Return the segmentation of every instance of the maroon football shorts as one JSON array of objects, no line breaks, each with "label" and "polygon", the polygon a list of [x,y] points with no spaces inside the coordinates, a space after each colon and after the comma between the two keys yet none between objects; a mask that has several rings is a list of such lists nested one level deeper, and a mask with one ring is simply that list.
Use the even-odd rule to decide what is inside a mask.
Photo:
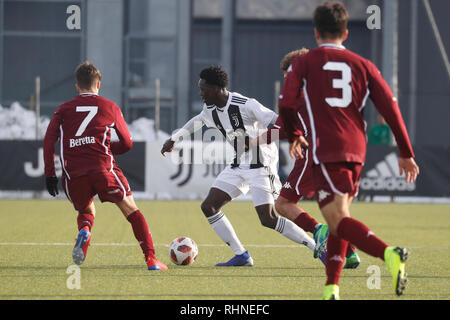
[{"label": "maroon football shorts", "polygon": [[293,168],[288,177],[284,183],[280,193],[280,196],[292,202],[296,203],[303,197],[311,198],[314,194],[314,187],[312,179],[312,168],[310,164],[310,160],[306,156],[305,158],[296,160]]},{"label": "maroon football shorts", "polygon": [[334,194],[343,195],[347,192],[350,197],[355,197],[358,193],[359,186],[362,167],[362,163],[348,162],[340,162],[336,163],[322,163],[312,166],[312,175],[316,198],[320,208],[331,202],[334,198]]},{"label": "maroon football shorts", "polygon": [[127,179],[119,168],[114,168],[114,170],[112,171],[96,173],[70,179],[70,180],[63,176],[62,185],[67,197],[72,203],[76,211],[82,210],[89,206],[97,194],[101,202],[109,202],[116,203],[125,199],[125,197],[132,194]]}]

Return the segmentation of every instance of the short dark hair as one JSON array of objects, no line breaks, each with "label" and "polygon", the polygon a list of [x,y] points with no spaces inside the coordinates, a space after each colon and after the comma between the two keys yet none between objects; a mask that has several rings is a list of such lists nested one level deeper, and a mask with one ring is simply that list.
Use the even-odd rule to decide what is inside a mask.
[{"label": "short dark hair", "polygon": [[226,72],[221,66],[217,65],[211,65],[201,70],[200,75],[200,79],[204,79],[206,83],[211,85],[215,85],[221,88],[225,88],[228,86],[229,80],[228,76]]},{"label": "short dark hair", "polygon": [[292,60],[296,57],[303,54],[307,53],[309,50],[305,48],[300,48],[302,49],[295,50],[288,53],[283,57],[280,63],[280,67],[281,71],[286,72],[289,67],[292,63]]},{"label": "short dark hair", "polygon": [[97,80],[99,81],[103,78],[100,72],[91,62],[87,61],[85,61],[85,62],[81,64],[76,68],[75,73],[76,81],[80,89],[91,89],[94,85]]},{"label": "short dark hair", "polygon": [[328,1],[323,4],[318,6],[315,10],[313,16],[313,22],[319,34],[323,38],[329,38],[334,39],[342,37],[347,27],[349,16],[348,12],[342,3],[333,1]]}]

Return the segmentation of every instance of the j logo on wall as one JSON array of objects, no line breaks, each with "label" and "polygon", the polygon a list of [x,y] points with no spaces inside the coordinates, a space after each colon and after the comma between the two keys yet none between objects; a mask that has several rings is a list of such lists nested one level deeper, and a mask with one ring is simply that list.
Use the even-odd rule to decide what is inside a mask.
[{"label": "j logo on wall", "polygon": [[193,149],[188,150],[187,155],[190,158],[186,161],[182,161],[185,160],[184,153],[186,149],[180,149],[178,150],[174,150],[174,152],[178,152],[180,161],[179,162],[177,167],[177,171],[172,175],[170,176],[170,180],[174,181],[179,187],[183,186],[189,182],[192,176],[193,170],[193,160],[192,162],[193,154]]},{"label": "j logo on wall", "polygon": [[[34,178],[40,177],[44,175],[44,169],[43,152],[43,148],[39,148],[37,154],[37,159],[36,166],[34,166],[33,162],[30,161],[24,162],[24,170],[25,174],[29,177]],[[55,155],[55,168],[56,174],[57,176],[61,176],[62,172],[60,160],[60,157],[57,155]]]},{"label": "j logo on wall", "polygon": [[213,163],[215,162],[207,163],[207,162],[194,166],[194,148],[183,148],[172,151],[178,153],[178,159],[179,159],[176,172],[170,176],[170,180],[177,184],[178,188],[187,185],[193,178],[194,170],[201,170],[201,178],[213,177],[217,177],[220,172],[225,168],[225,164],[221,163]]}]

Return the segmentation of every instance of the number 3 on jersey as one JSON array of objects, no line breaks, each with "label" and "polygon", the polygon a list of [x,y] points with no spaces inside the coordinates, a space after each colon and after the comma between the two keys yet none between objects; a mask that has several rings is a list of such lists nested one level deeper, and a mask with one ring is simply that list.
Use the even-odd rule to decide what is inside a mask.
[{"label": "number 3 on jersey", "polygon": [[342,98],[328,97],[324,100],[332,107],[336,107],[345,108],[349,106],[352,101],[352,88],[350,84],[352,79],[351,69],[346,63],[342,62],[333,62],[329,61],[323,66],[323,70],[340,71],[342,75],[341,78],[334,78],[331,86],[335,89],[342,89]]},{"label": "number 3 on jersey", "polygon": [[89,123],[94,117],[97,113],[98,111],[98,107],[96,106],[77,106],[76,108],[76,112],[89,112],[82,122],[75,135],[76,136],[81,136],[84,132]]}]

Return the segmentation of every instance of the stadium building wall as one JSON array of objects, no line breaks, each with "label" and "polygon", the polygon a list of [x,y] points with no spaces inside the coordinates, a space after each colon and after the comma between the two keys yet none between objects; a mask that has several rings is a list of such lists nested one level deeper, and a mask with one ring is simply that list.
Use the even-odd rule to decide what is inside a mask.
[{"label": "stadium building wall", "polygon": [[[51,115],[58,105],[76,95],[73,80],[73,68],[84,59],[91,59],[101,67],[104,76],[102,94],[118,102],[129,122],[140,117],[154,118],[155,113],[155,78],[161,79],[161,128],[167,132],[174,130],[198,112],[200,106],[197,87],[198,73],[201,68],[212,63],[221,63],[223,49],[221,40],[224,9],[222,0],[119,0],[97,1],[42,0],[36,1],[14,0],[0,0],[0,54],[2,65],[0,72],[0,104],[6,108],[16,101],[32,109],[35,76],[41,76],[41,115]],[[301,46],[315,46],[310,18],[314,6],[321,2],[317,0],[298,0],[293,7],[291,1],[277,0],[236,0],[234,24],[232,35],[231,88],[256,98],[269,107],[275,107],[274,82],[282,79],[278,67],[279,61],[285,52]],[[450,116],[450,81],[423,1],[398,1],[398,77],[398,97],[408,128],[415,127],[414,144],[422,146],[450,146],[450,128],[446,123]],[[365,7],[374,4],[383,8],[383,0],[354,0],[345,2],[351,12],[350,37],[345,46],[372,60],[381,68],[383,25],[380,30],[367,28]],[[449,51],[450,20],[445,17],[450,8],[450,1],[434,0],[430,4],[447,56]],[[68,8],[74,5],[80,8],[80,29],[68,29],[67,22],[72,13]],[[365,116],[369,127],[376,122],[376,111],[368,106]],[[417,4],[416,34],[411,34],[413,3]],[[412,100],[417,104],[413,115],[410,105]],[[412,47],[414,38],[418,43]]]}]

